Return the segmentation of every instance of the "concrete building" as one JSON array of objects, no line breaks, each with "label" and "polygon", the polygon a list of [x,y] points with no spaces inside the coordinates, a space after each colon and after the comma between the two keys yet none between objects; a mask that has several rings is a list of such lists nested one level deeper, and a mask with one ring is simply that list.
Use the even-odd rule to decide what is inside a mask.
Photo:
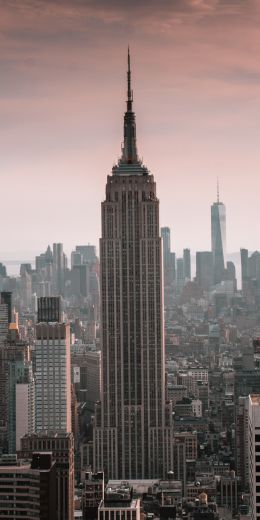
[{"label": "concrete building", "polygon": [[[46,431],[71,432],[71,375],[70,352],[70,330],[68,324],[50,321],[46,322],[42,322],[36,325],[35,359],[36,361],[36,432]],[[52,301],[52,298],[47,298],[48,302]]]},{"label": "concrete building", "polygon": [[196,252],[196,279],[198,284],[200,288],[206,291],[209,291],[213,284],[214,278],[213,261],[213,257],[212,252],[205,251],[201,252]]},{"label": "concrete building", "polygon": [[251,510],[251,516],[252,520],[256,520],[260,519],[260,394],[253,394],[248,396],[248,457],[249,481],[250,502]]},{"label": "concrete building", "polygon": [[53,246],[53,284],[54,294],[61,295],[64,293],[65,269],[65,256],[63,250],[63,244],[61,243],[54,243]]},{"label": "concrete building", "polygon": [[19,454],[20,458],[31,458],[34,451],[35,452],[45,452],[46,450],[52,453],[52,457],[56,464],[56,494],[57,520],[74,520],[74,439],[72,433],[42,432],[41,434],[27,435],[21,439],[21,450]]},{"label": "concrete building", "polygon": [[219,506],[228,508],[234,515],[238,509],[238,493],[240,490],[240,481],[233,470],[225,474],[221,476],[219,486]]},{"label": "concrete building", "polygon": [[32,368],[32,363],[27,361],[16,361],[9,361],[8,372],[8,449],[9,453],[14,453],[20,449],[20,438],[26,434],[31,434],[35,432],[35,383]]},{"label": "concrete building", "polygon": [[[11,379],[14,384],[12,388],[12,392],[10,392],[9,382],[10,368],[14,364],[19,363],[23,365],[29,362],[29,348],[27,342],[21,341],[16,324],[10,323],[8,334],[6,340],[0,349],[0,449],[5,452],[9,452],[8,443],[8,435],[13,427],[13,452],[15,452],[15,383],[16,379]],[[10,415],[10,410],[12,410],[12,418]]]},{"label": "concrete building", "polygon": [[190,280],[191,278],[191,260],[190,249],[187,249],[187,248],[183,250],[183,260],[184,276],[185,280]]},{"label": "concrete building", "polygon": [[142,478],[163,478],[172,467],[172,415],[171,404],[166,402],[164,323],[162,281],[161,243],[159,221],[159,201],[156,195],[156,186],[153,177],[138,157],[136,145],[136,134],[135,115],[132,109],[132,101],[130,58],[128,54],[128,90],[127,109],[124,119],[124,144],[121,158],[107,178],[106,198],[102,205],[102,237],[100,243],[101,275],[101,298],[102,374],[101,405],[96,407],[94,430],[94,471],[104,470],[106,477],[117,479]]},{"label": "concrete building", "polygon": [[52,459],[51,453],[32,453],[32,464],[23,463],[12,465],[0,466],[0,518],[9,519],[19,519],[26,518],[26,520],[56,520],[56,467],[55,463]]},{"label": "concrete building", "polygon": [[202,401],[198,399],[195,399],[191,401],[192,408],[192,412],[194,416],[198,417],[202,417]]}]

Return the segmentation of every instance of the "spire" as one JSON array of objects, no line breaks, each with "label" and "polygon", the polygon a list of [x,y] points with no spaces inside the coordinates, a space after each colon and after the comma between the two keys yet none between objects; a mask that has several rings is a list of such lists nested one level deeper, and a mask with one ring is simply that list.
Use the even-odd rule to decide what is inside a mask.
[{"label": "spire", "polygon": [[130,50],[128,45],[128,51],[127,60],[128,64],[127,71],[127,110],[124,116],[124,141],[122,153],[121,163],[132,164],[140,162],[138,158],[136,144],[136,131],[135,114],[133,111],[133,92],[131,86],[131,77],[130,54]]},{"label": "spire", "polygon": [[130,56],[130,50],[128,45],[128,62],[127,81],[127,88],[128,86],[127,93],[127,110],[128,112],[132,112],[133,94],[131,87],[131,75]]},{"label": "spire", "polygon": [[219,179],[217,176],[217,203],[219,203]]}]

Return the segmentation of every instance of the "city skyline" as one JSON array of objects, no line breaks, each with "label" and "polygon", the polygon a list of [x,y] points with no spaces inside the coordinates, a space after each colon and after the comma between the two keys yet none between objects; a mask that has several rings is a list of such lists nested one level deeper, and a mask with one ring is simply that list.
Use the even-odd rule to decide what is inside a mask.
[{"label": "city skyline", "polygon": [[[161,206],[161,226],[170,226],[172,233],[172,250],[179,251],[188,246],[192,251],[210,250],[210,206],[216,199],[216,179],[220,178],[220,197],[227,209],[227,238],[228,252],[239,251],[241,246],[253,251],[257,246],[255,238],[260,232],[257,216],[260,156],[258,150],[258,133],[260,109],[259,67],[258,60],[259,42],[258,35],[259,7],[255,1],[247,2],[246,11],[243,2],[193,1],[153,3],[149,12],[133,1],[130,6],[114,1],[109,6],[101,2],[98,7],[89,2],[76,1],[71,9],[69,1],[0,2],[3,45],[0,60],[3,72],[0,133],[1,141],[1,183],[3,192],[9,194],[1,203],[3,214],[9,211],[10,196],[12,201],[11,229],[19,228],[14,244],[10,226],[4,227],[1,240],[2,260],[30,258],[53,242],[63,242],[65,250],[72,250],[75,243],[97,243],[100,235],[100,215],[99,202],[104,196],[103,184],[111,158],[117,158],[121,134],[120,116],[122,108],[123,90],[122,72],[128,41],[132,50],[135,85],[135,105],[139,123],[138,140],[147,168],[156,175]],[[197,237],[192,231],[190,215],[196,218]],[[46,212],[38,212],[41,201],[45,202]]]}]

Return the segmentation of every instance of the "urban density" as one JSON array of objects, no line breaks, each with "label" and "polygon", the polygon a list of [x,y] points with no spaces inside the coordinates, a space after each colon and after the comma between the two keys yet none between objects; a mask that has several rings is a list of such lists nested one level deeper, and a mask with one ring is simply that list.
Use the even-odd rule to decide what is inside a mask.
[{"label": "urban density", "polygon": [[95,519],[101,520],[180,519],[187,520],[260,519],[260,251],[248,251],[241,242],[240,256],[231,261],[227,254],[226,233],[226,208],[217,184],[215,201],[207,201],[211,210],[208,226],[211,231],[211,248],[191,254],[189,244],[184,244],[183,255],[176,255],[170,227],[160,227],[160,204],[155,183],[161,180],[151,173],[138,154],[131,73],[130,53],[128,48],[127,64],[126,103],[121,154],[104,181],[105,195],[101,205],[101,237],[98,249],[85,238],[83,245],[76,245],[68,258],[61,243],[46,244],[46,250],[38,253],[33,263],[21,263],[19,276],[10,275],[3,259],[0,264],[0,519],[54,520]]}]

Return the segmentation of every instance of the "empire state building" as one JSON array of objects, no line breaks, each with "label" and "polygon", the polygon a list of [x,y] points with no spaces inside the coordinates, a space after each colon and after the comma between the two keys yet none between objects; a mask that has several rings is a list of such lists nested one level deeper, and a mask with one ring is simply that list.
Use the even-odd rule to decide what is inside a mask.
[{"label": "empire state building", "polygon": [[121,158],[107,178],[105,199],[102,203],[102,237],[100,241],[101,281],[101,331],[102,353],[102,379],[101,402],[96,405],[94,424],[94,470],[104,470],[107,478],[116,479],[163,478],[172,467],[172,413],[171,404],[166,399],[164,328],[162,286],[162,261],[159,219],[159,201],[156,195],[156,185],[153,177],[138,156],[136,142],[136,127],[131,84],[130,56],[128,50],[127,95],[127,107],[124,117],[124,139]]}]

